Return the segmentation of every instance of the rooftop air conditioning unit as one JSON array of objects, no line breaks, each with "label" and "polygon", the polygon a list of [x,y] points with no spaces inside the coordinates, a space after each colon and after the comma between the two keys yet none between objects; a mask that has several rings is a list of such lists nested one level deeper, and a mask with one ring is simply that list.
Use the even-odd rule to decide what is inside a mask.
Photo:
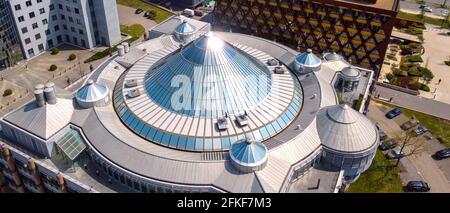
[{"label": "rooftop air conditioning unit", "polygon": [[135,79],[128,79],[130,80],[126,80],[125,85],[127,87],[136,87],[137,85],[137,80]]},{"label": "rooftop air conditioning unit", "polygon": [[248,116],[245,110],[244,113],[241,114],[236,116],[236,120],[237,122],[241,127],[249,125],[248,124]]},{"label": "rooftop air conditioning unit", "polygon": [[285,73],[285,69],[283,67],[279,66],[277,67],[275,67],[274,72],[277,74],[284,74]]},{"label": "rooftop air conditioning unit", "polygon": [[269,59],[267,62],[268,65],[271,66],[275,66],[279,65],[279,62],[275,59]]},{"label": "rooftop air conditioning unit", "polygon": [[228,126],[228,123],[226,117],[220,117],[219,119],[218,117],[217,126],[219,130],[220,131],[227,130]]},{"label": "rooftop air conditioning unit", "polygon": [[134,98],[140,96],[140,91],[138,89],[135,89],[128,91],[128,97],[130,98]]}]

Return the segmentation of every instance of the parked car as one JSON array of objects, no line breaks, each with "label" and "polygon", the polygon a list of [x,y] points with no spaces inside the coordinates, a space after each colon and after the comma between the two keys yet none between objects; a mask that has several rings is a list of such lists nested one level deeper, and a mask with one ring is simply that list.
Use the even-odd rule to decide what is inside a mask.
[{"label": "parked car", "polygon": [[144,15],[146,17],[152,14],[155,14],[155,11],[151,10],[149,10],[145,12]]},{"label": "parked car", "polygon": [[383,150],[388,150],[393,148],[397,146],[398,143],[397,142],[393,140],[390,140],[384,143],[382,143],[379,145],[379,149],[385,151]]},{"label": "parked car", "polygon": [[419,124],[419,120],[416,119],[412,119],[404,123],[400,126],[402,128],[400,129],[406,130],[411,129],[413,127],[417,126]]},{"label": "parked car", "polygon": [[402,152],[400,147],[397,147],[395,148],[386,154],[386,158],[391,159],[399,159],[404,157],[405,155],[403,151]]},{"label": "parked car", "polygon": [[441,150],[435,153],[435,158],[439,160],[449,158],[450,156],[450,148],[446,148],[446,149]]},{"label": "parked car", "polygon": [[135,14],[139,14],[143,12],[144,10],[140,8],[138,8],[137,10],[136,8]]},{"label": "parked car", "polygon": [[421,135],[429,131],[428,130],[425,126],[418,126],[414,131],[417,136]]},{"label": "parked car", "polygon": [[198,10],[194,10],[194,15],[196,16],[200,16],[200,17],[204,15],[204,13],[202,11]]},{"label": "parked car", "polygon": [[380,141],[382,141],[386,139],[387,138],[387,134],[382,130],[381,129],[377,132],[379,132],[379,137]]},{"label": "parked car", "polygon": [[392,119],[396,117],[401,114],[401,109],[399,108],[395,108],[391,110],[386,114],[386,116],[387,118]]},{"label": "parked car", "polygon": [[423,11],[428,12],[433,12],[433,9],[431,7],[427,6],[421,5],[421,7],[420,7]]},{"label": "parked car", "polygon": [[409,181],[405,187],[406,191],[413,192],[427,192],[431,189],[427,182],[423,181]]}]

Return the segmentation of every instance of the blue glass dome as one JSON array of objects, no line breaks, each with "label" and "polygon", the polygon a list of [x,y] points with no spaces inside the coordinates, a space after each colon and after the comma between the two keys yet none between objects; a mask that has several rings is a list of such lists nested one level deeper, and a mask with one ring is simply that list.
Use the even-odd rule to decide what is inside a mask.
[{"label": "blue glass dome", "polygon": [[[256,105],[260,102],[265,99],[271,88],[271,76],[270,71],[266,66],[246,55],[234,47],[209,33],[199,38],[162,62],[154,69],[146,75],[144,84],[149,97],[161,106],[171,111],[191,116],[208,117],[217,117],[236,114],[246,110]],[[186,79],[190,85],[190,91],[195,92],[187,102],[189,103],[189,109],[179,109],[178,106],[173,104],[172,95],[181,89],[178,87],[172,87],[173,80],[179,78],[181,80]]]},{"label": "blue glass dome", "polygon": [[308,49],[307,51],[303,53],[298,55],[295,60],[297,61],[295,62],[302,66],[309,67],[316,67],[320,66],[322,62],[320,58],[315,55],[312,51],[313,50]]},{"label": "blue glass dome", "polygon": [[79,90],[76,94],[76,96],[77,100],[86,102],[90,102],[97,101],[104,98],[108,95],[109,89],[104,85],[98,84],[94,82],[91,80],[89,80],[86,85]]},{"label": "blue glass dome", "polygon": [[197,31],[196,27],[192,25],[186,21],[183,21],[182,23],[175,28],[175,33],[184,34],[191,34],[196,32]]},{"label": "blue glass dome", "polygon": [[[120,118],[132,131],[149,141],[165,146],[181,150],[196,151],[228,151],[235,142],[241,140],[248,134],[259,141],[263,141],[281,132],[295,119],[301,109],[303,102],[303,93],[300,83],[292,73],[274,74],[265,63],[269,55],[262,53],[257,58],[209,33],[198,38],[185,46],[164,55],[157,53],[146,57],[138,62],[118,79],[114,91],[114,106]],[[124,83],[126,79],[136,80],[139,84],[131,88]],[[128,97],[129,91],[139,89],[139,97]]]},{"label": "blue glass dome", "polygon": [[232,146],[229,153],[232,161],[236,167],[240,170],[244,172],[249,172],[261,170],[264,166],[267,161],[267,157],[268,151],[265,145],[260,142],[247,138],[234,143]]}]

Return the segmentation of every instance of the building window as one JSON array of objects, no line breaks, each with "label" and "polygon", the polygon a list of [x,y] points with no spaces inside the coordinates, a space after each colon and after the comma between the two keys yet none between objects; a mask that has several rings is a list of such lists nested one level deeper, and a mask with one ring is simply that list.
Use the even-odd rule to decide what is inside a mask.
[{"label": "building window", "polygon": [[52,21],[56,21],[57,19],[57,15],[53,15],[52,17]]},{"label": "building window", "polygon": [[22,33],[27,33],[28,32],[27,27],[24,27],[21,29]]},{"label": "building window", "polygon": [[35,39],[38,40],[42,37],[41,36],[39,32],[38,34],[35,35]]},{"label": "building window", "polygon": [[55,33],[56,32],[59,31],[59,25],[56,25],[54,28]]},{"label": "building window", "polygon": [[21,22],[25,21],[24,20],[24,18],[25,17],[22,16],[18,17],[18,21]]},{"label": "building window", "polygon": [[33,23],[32,26],[33,30],[34,29],[38,28],[38,24],[37,23]]},{"label": "building window", "polygon": [[73,24],[73,19],[70,15],[68,18],[69,18],[69,22],[72,22]]},{"label": "building window", "polygon": [[58,7],[59,9],[63,9],[63,5],[62,4],[58,4]]},{"label": "building window", "polygon": [[14,7],[16,11],[21,10],[21,5],[19,4],[15,5]]},{"label": "building window", "polygon": [[40,8],[42,9],[39,9],[40,14],[44,14],[45,13],[45,9],[44,8]]},{"label": "building window", "polygon": [[54,4],[51,4],[49,7],[50,11],[53,11],[55,9]]},{"label": "building window", "polygon": [[42,3],[42,0],[37,0],[37,3]]},{"label": "building window", "polygon": [[26,5],[27,7],[32,6],[32,2],[29,0],[30,1],[26,1]]},{"label": "building window", "polygon": [[71,27],[71,31],[74,32],[76,32],[74,27]]},{"label": "building window", "polygon": [[35,13],[34,12],[30,12],[29,15],[30,18],[34,18],[35,17]]},{"label": "building window", "polygon": [[43,19],[42,21],[43,25],[44,25],[48,24],[48,20],[47,19]]},{"label": "building window", "polygon": [[39,44],[38,47],[38,48],[40,52],[44,51],[44,45],[43,44]]},{"label": "building window", "polygon": [[61,15],[61,19],[64,20],[65,20],[65,15]]},{"label": "building window", "polygon": [[46,31],[45,29],[45,34],[48,35],[50,35],[50,30],[48,28]]},{"label": "building window", "polygon": [[31,47],[31,49],[27,49],[29,50],[27,51],[30,57],[34,56],[34,51]]},{"label": "building window", "polygon": [[60,43],[62,42],[62,37],[63,36],[59,35],[57,37],[57,42]]},{"label": "building window", "polygon": [[53,48],[53,40],[51,39],[47,41],[48,46],[49,48]]},{"label": "building window", "polygon": [[66,6],[66,11],[71,12],[71,10],[69,6]]},{"label": "building window", "polygon": [[67,25],[63,24],[63,29],[65,30],[69,29],[67,27]]},{"label": "building window", "polygon": [[75,14],[79,14],[79,9],[78,8],[74,8],[74,10]]},{"label": "building window", "polygon": [[26,38],[25,40],[25,44],[27,44],[31,43],[31,39],[30,38]]}]

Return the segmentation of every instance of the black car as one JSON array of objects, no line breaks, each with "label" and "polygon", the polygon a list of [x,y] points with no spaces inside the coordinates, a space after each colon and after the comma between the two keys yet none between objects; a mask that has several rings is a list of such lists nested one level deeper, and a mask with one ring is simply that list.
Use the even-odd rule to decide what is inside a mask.
[{"label": "black car", "polygon": [[405,186],[406,191],[413,192],[426,192],[430,191],[430,186],[424,181],[411,181],[407,183],[406,188]]},{"label": "black car", "polygon": [[440,160],[441,159],[449,158],[450,156],[450,148],[446,148],[446,149],[441,150],[437,152],[436,151],[435,157]]},{"label": "black car", "polygon": [[386,139],[387,138],[387,134],[382,130],[380,128],[379,133],[379,137],[380,141],[382,141]]},{"label": "black car", "polygon": [[135,14],[139,14],[143,12],[144,10],[140,8],[138,8],[137,10],[136,8]]},{"label": "black car", "polygon": [[394,109],[389,111],[386,115],[387,118],[392,119],[396,117],[401,114],[401,109],[399,108],[394,108]]},{"label": "black car", "polygon": [[386,142],[379,145],[379,149],[385,151],[383,150],[388,150],[393,148],[397,146],[398,143],[397,142],[393,140],[390,140]]}]

